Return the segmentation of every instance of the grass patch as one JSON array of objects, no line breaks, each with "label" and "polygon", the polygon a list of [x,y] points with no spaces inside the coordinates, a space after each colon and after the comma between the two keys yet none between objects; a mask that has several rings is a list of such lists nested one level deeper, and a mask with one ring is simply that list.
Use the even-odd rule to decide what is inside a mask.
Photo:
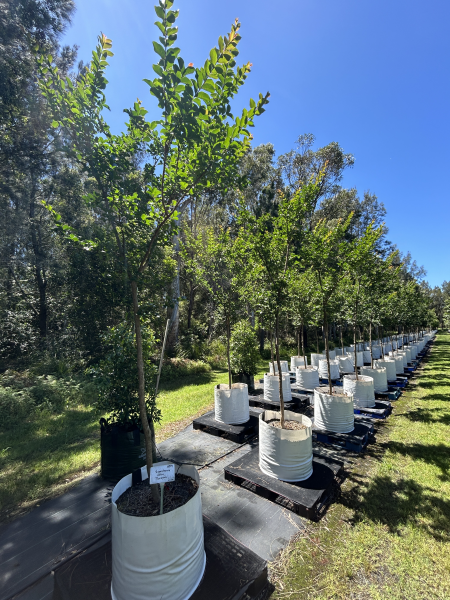
[{"label": "grass patch", "polygon": [[387,422],[379,425],[376,444],[369,447],[367,454],[360,458],[344,485],[339,501],[331,507],[324,520],[317,524],[309,524],[305,532],[301,531],[280,558],[272,566],[272,575],[277,587],[274,599],[399,600],[437,599],[446,600],[450,597],[450,446],[449,439],[450,409],[450,335],[441,334],[437,338],[430,357],[408,391],[395,403],[393,415]]}]

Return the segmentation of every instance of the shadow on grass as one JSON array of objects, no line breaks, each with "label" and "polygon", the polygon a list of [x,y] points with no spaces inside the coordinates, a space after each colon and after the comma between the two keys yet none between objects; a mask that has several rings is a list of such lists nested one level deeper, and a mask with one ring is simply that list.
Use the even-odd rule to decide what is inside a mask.
[{"label": "shadow on grass", "polygon": [[[355,511],[354,524],[366,520],[385,525],[390,532],[398,535],[402,535],[402,528],[411,524],[426,531],[438,540],[445,541],[450,540],[450,504],[436,494],[436,491],[411,479],[401,479],[395,482],[387,476],[378,476],[373,479],[368,487],[364,488],[364,481],[357,477],[353,478],[355,485],[341,500],[346,505]],[[364,490],[362,500],[360,492],[361,486]]]},{"label": "shadow on grass", "polygon": [[6,507],[39,497],[45,489],[65,480],[83,469],[90,469],[100,457],[100,430],[97,412],[80,408],[67,410],[61,414],[41,414],[34,420],[23,423],[17,428],[0,433],[0,448],[4,449],[0,456],[0,469],[2,473],[0,491],[0,510]]},{"label": "shadow on grass", "polygon": [[179,377],[169,380],[161,381],[160,386],[160,391],[173,391],[189,385],[201,385],[211,383],[218,375],[219,377],[222,373],[225,378],[223,383],[226,383],[227,371],[226,369],[219,369],[212,371],[190,375],[183,377]]},{"label": "shadow on grass", "polygon": [[410,412],[402,413],[397,413],[397,416],[403,416],[411,421],[415,422],[434,423],[441,423],[445,425],[450,425],[450,413],[446,413],[438,415],[435,413],[442,413],[442,408],[434,408],[430,409],[424,408],[419,408]]}]

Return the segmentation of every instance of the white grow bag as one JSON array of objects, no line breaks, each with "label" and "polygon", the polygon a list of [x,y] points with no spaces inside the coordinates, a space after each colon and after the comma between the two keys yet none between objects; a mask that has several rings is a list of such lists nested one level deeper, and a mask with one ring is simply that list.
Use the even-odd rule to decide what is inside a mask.
[{"label": "white grow bag", "polygon": [[404,346],[404,351],[406,354],[407,359],[407,363],[411,363],[412,361],[412,354],[409,346]]},{"label": "white grow bag", "polygon": [[[265,372],[264,379],[264,399],[273,402],[280,403],[279,386],[279,379],[278,375],[273,375]],[[282,373],[282,382],[283,398],[284,402],[292,401],[292,396],[290,378],[290,373]]]},{"label": "white grow bag", "polygon": [[307,359],[306,355],[304,360],[304,356],[292,356],[291,359],[291,372],[295,372],[296,368],[301,366],[304,367],[305,365],[305,361],[306,359],[306,367],[307,365]]},{"label": "white grow bag", "polygon": [[400,352],[398,351],[394,352],[390,352],[389,354],[390,354],[389,358],[395,361],[396,374],[401,376],[404,372],[404,357],[398,353]]},{"label": "white grow bag", "polygon": [[397,357],[402,357],[403,367],[402,374],[404,371],[404,367],[407,367],[407,355],[406,351],[402,350],[398,350],[395,355]]},{"label": "white grow bag", "polygon": [[339,370],[341,374],[351,373],[354,372],[354,363],[351,357],[352,356],[347,355],[345,356],[338,357],[339,365]]},{"label": "white grow bag", "polygon": [[363,353],[363,359],[364,363],[371,364],[371,355],[370,350],[364,350]]},{"label": "white grow bag", "polygon": [[356,381],[355,375],[346,375],[343,379],[343,388],[345,393],[353,398],[353,403],[355,408],[360,408],[375,407],[375,401],[374,382],[372,377],[360,375]]},{"label": "white grow bag", "polygon": [[321,360],[326,359],[326,358],[325,354],[321,354],[313,353],[311,355],[311,365],[317,367],[319,367],[319,360]]},{"label": "white grow bag", "polygon": [[375,346],[372,346],[372,355],[374,360],[376,359],[380,359],[381,357],[381,347],[377,345],[373,345]]},{"label": "white grow bag", "polygon": [[417,343],[413,343],[415,344],[410,344],[411,352],[413,360],[414,359],[416,359],[419,352],[419,347]]},{"label": "white grow bag", "polygon": [[299,366],[296,370],[296,382],[302,389],[311,390],[320,385],[319,378],[319,373],[317,367],[307,367],[306,369]]},{"label": "white grow bag", "polygon": [[[118,482],[113,490],[111,501],[112,559],[112,572],[111,595],[113,600],[187,600],[194,592],[203,577],[206,562],[200,489],[186,504],[166,514],[149,517],[136,517],[123,514],[117,509],[116,501],[131,485],[133,475],[129,474]],[[182,466],[177,472],[190,476],[199,483],[199,475],[193,466]],[[147,479],[147,466],[141,468],[142,479]],[[161,461],[158,465],[171,464],[167,461]]]},{"label": "white grow bag", "polygon": [[291,482],[302,481],[309,478],[312,474],[313,470],[312,462],[313,458],[312,445],[312,422],[307,416],[288,411],[284,412],[285,420],[290,420],[302,423],[307,428],[300,430],[291,430],[272,427],[266,421],[280,418],[280,413],[275,411],[265,411],[259,415],[259,466],[262,472],[271,477],[284,481]]},{"label": "white grow bag", "polygon": [[[336,350],[329,350],[329,358],[334,360],[336,357]],[[325,355],[326,357],[326,354]]]},{"label": "white grow bag", "polygon": [[374,367],[379,368],[386,368],[387,381],[396,381],[397,377],[395,360],[392,358],[386,357],[382,360],[378,360],[374,362]]},{"label": "white grow bag", "polygon": [[[281,369],[282,373],[287,373],[289,372],[289,368],[288,361],[280,361]],[[273,365],[271,361],[269,364],[269,370],[270,374],[274,374],[273,369]],[[275,374],[279,373],[278,372],[278,365],[276,360],[274,364],[275,368]]]},{"label": "white grow bag", "polygon": [[374,381],[374,388],[375,392],[380,392],[380,393],[388,391],[387,373],[385,368],[378,368],[362,367],[361,372],[364,376],[372,377]]},{"label": "white grow bag", "polygon": [[249,419],[249,405],[248,388],[247,384],[239,383],[234,383],[230,391],[228,384],[220,384],[216,385],[214,390],[215,406],[215,420],[228,424],[239,424],[246,423]]},{"label": "white grow bag", "polygon": [[[339,379],[340,375],[339,370],[339,359],[331,360],[330,358],[330,374],[331,380],[335,380]],[[320,378],[328,379],[328,371],[327,360],[320,359],[319,364],[319,370],[318,370]]]},{"label": "white grow bag", "polygon": [[354,412],[353,399],[345,394],[339,395],[331,395],[322,390],[324,388],[316,388],[314,392],[314,426],[318,429],[339,433],[348,433],[354,430]]}]

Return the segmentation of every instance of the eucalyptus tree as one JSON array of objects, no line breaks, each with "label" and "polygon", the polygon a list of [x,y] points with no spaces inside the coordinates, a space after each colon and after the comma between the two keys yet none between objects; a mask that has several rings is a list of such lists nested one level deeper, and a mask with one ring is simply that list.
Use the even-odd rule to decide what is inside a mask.
[{"label": "eucalyptus tree", "polygon": [[351,218],[351,214],[345,222],[339,222],[331,226],[325,221],[320,221],[310,233],[303,258],[303,264],[310,269],[314,277],[317,303],[322,315],[325,340],[325,346],[330,394],[332,394],[332,386],[330,368],[328,331],[328,325],[332,316],[334,300],[349,254],[349,245],[345,237]]},{"label": "eucalyptus tree", "polygon": [[383,232],[383,224],[375,229],[371,223],[365,231],[363,235],[350,242],[347,251],[347,255],[343,267],[343,285],[345,292],[345,302],[349,309],[350,315],[349,319],[353,325],[353,330],[355,361],[355,376],[358,380],[357,359],[357,329],[362,319],[361,303],[363,305],[364,289],[371,282],[374,259],[374,249],[376,244]]},{"label": "eucalyptus tree", "polygon": [[265,323],[270,323],[275,332],[275,357],[278,369],[280,401],[280,415],[281,427],[284,428],[284,405],[282,385],[282,375],[280,357],[280,316],[287,308],[289,297],[289,282],[292,270],[299,260],[300,253],[303,249],[303,242],[307,232],[305,226],[307,217],[310,213],[317,191],[318,180],[312,180],[298,190],[291,196],[280,195],[278,199],[278,210],[276,215],[265,213],[257,216],[244,205],[241,206],[238,222],[239,226],[238,236],[235,246],[236,255],[244,267],[245,277],[242,282],[242,292],[248,300],[257,315]]},{"label": "eucalyptus tree", "polygon": [[[243,109],[241,115],[234,117],[231,110],[231,102],[251,71],[251,63],[236,67],[240,25],[236,19],[229,34],[219,38],[217,47],[212,48],[204,64],[196,69],[190,62],[187,66],[174,44],[179,31],[175,24],[180,11],[171,10],[174,0],[161,0],[155,8],[160,38],[152,43],[159,60],[153,65],[154,79],[144,79],[161,112],[161,118],[151,122],[146,119],[147,112],[139,99],[126,112],[129,118],[124,132],[113,135],[103,115],[107,105],[104,91],[106,86],[105,70],[112,55],[112,42],[104,34],[100,36],[90,64],[75,82],[61,76],[50,55],[38,54],[41,89],[53,116],[53,125],[64,139],[66,152],[97,185],[86,199],[93,211],[101,215],[112,231],[116,242],[114,258],[123,269],[130,291],[136,343],[140,417],[145,437],[148,470],[152,464],[152,438],[146,405],[142,348],[139,288],[145,271],[152,266],[157,247],[171,243],[180,211],[212,186],[232,187],[238,177],[238,162],[249,149],[251,136],[248,129],[256,116],[262,114],[269,95],[259,97],[258,101],[250,100],[250,109]],[[63,223],[62,228],[70,239],[80,239],[69,225]],[[85,246],[101,244],[101,240],[82,241]],[[57,223],[62,221],[51,207]]]}]

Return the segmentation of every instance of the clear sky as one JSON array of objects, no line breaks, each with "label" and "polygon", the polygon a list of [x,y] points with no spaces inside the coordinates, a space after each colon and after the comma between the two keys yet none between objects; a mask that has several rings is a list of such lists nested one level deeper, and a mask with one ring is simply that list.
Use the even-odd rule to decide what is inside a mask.
[{"label": "clear sky", "polygon": [[[283,0],[176,0],[173,8],[180,8],[178,45],[185,62],[201,65],[219,36],[227,33],[236,16],[242,22],[239,63],[253,62],[253,70],[240,93],[239,104],[248,105],[249,98],[270,90],[270,103],[253,130],[256,144],[272,142],[278,154],[291,150],[300,133],[314,133],[318,148],[334,140],[355,156],[355,166],[345,174],[343,186],[357,188],[360,195],[370,189],[386,206],[389,237],[403,252],[411,251],[414,259],[427,270],[427,280],[434,286],[450,279],[450,254],[449,151],[450,63],[450,0]],[[88,61],[100,30],[113,40],[114,57],[108,70],[107,98],[112,110],[108,120],[117,132],[124,121],[123,108],[130,107],[138,96],[151,114],[157,107],[142,79],[154,77],[151,66],[155,59],[151,41],[158,38],[152,0],[76,0],[77,12],[62,42],[79,45],[79,58]]]}]

